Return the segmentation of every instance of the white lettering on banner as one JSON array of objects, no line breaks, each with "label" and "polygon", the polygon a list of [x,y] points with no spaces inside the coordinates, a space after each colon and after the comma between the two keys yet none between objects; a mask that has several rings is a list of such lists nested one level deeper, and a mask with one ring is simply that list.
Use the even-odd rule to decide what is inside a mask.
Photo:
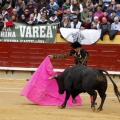
[{"label": "white lettering on banner", "polygon": [[31,27],[29,25],[26,30],[26,34],[25,37],[32,37]]},{"label": "white lettering on banner", "polygon": [[43,38],[47,37],[48,38],[52,38],[53,36],[52,31],[52,27],[50,26],[31,26],[33,27],[29,26],[19,26],[20,30],[20,37],[24,38],[23,37],[29,38],[31,37],[35,38],[33,37],[39,38]]},{"label": "white lettering on banner", "polygon": [[7,36],[8,37],[16,37],[16,36],[15,32],[6,32],[8,33]]},{"label": "white lettering on banner", "polygon": [[19,26],[20,28],[20,36],[23,37],[24,37],[25,33],[26,26]]},{"label": "white lettering on banner", "polygon": [[1,41],[10,42],[20,42],[17,40],[9,40],[11,39],[7,40],[9,39],[5,39]]},{"label": "white lettering on banner", "polygon": [[46,37],[48,38],[52,38],[53,37],[52,30],[51,26],[48,26],[47,33]]},{"label": "white lettering on banner", "polygon": [[19,24],[12,27],[4,28],[0,31],[0,41],[13,42],[34,42],[39,43],[54,42],[55,38],[55,33],[57,32],[57,28],[56,25],[51,25],[53,26],[49,25],[33,26],[22,24]]},{"label": "white lettering on banner", "polygon": [[9,39],[0,39],[0,41],[9,42],[28,42],[41,43],[45,43],[45,41],[43,40],[15,40],[11,39],[13,40]]},{"label": "white lettering on banner", "polygon": [[10,27],[6,28],[5,27],[1,30],[4,31],[11,31],[11,28]]},{"label": "white lettering on banner", "polygon": [[16,33],[14,32],[9,32],[5,31],[7,32],[1,31],[1,34],[0,32],[1,37],[16,37]]},{"label": "white lettering on banner", "polygon": [[39,37],[38,30],[39,30],[37,26],[36,26],[34,27],[33,28],[33,37],[39,38],[37,37]]},{"label": "white lettering on banner", "polygon": [[45,36],[45,32],[46,26],[41,26],[40,29],[40,37],[45,38],[46,34]]}]

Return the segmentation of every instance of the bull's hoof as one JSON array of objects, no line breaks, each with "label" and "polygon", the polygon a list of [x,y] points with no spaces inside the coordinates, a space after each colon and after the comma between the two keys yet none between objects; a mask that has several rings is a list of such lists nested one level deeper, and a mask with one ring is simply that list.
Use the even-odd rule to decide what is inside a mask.
[{"label": "bull's hoof", "polygon": [[61,109],[63,109],[67,106],[62,105],[58,107]]},{"label": "bull's hoof", "polygon": [[95,105],[97,105],[97,103],[93,103],[95,104],[91,104],[91,107],[92,111],[95,111],[96,109]]},{"label": "bull's hoof", "polygon": [[74,99],[72,99],[72,103],[75,104],[77,104],[77,101]]},{"label": "bull's hoof", "polygon": [[95,108],[97,107],[93,106],[91,108],[93,112],[97,109]]},{"label": "bull's hoof", "polygon": [[102,108],[98,108],[97,111],[102,111]]}]

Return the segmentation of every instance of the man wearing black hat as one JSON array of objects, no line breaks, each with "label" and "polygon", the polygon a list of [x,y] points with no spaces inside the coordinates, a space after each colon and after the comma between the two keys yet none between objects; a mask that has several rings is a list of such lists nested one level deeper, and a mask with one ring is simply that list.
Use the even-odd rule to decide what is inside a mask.
[{"label": "man wearing black hat", "polygon": [[87,51],[84,49],[83,49],[81,44],[77,41],[73,42],[75,43],[71,43],[71,47],[74,48],[68,52],[61,54],[59,54],[49,55],[49,57],[54,59],[61,58],[66,58],[66,57],[74,55],[74,63],[77,65],[83,65],[87,66],[88,55],[89,55]]}]

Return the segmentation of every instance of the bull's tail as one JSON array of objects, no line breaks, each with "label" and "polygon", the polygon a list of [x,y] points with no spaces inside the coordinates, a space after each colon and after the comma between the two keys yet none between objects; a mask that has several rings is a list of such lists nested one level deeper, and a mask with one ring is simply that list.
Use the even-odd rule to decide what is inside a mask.
[{"label": "bull's tail", "polygon": [[120,93],[117,86],[110,76],[107,71],[101,69],[101,71],[106,73],[106,74],[109,78],[113,84],[114,88],[114,92],[117,97],[119,102],[120,102]]}]

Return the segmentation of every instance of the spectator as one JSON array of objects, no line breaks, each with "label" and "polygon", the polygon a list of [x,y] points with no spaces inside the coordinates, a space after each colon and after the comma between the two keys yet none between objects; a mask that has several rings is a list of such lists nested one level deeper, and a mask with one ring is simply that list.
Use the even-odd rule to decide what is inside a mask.
[{"label": "spectator", "polygon": [[57,0],[56,2],[59,6],[60,9],[62,9],[62,5],[64,4],[65,0]]},{"label": "spectator", "polygon": [[15,6],[16,0],[2,0],[2,7],[4,7],[6,3],[6,2],[10,2],[10,6],[13,8],[15,8]]},{"label": "spectator", "polygon": [[120,31],[120,24],[119,19],[120,18],[116,17],[115,16],[114,21],[111,25],[111,30],[116,30]]},{"label": "spectator", "polygon": [[17,10],[18,11],[24,11],[24,10],[26,7],[25,2],[22,0],[18,0],[15,5],[15,7]]},{"label": "spectator", "polygon": [[110,22],[107,21],[106,17],[104,17],[103,16],[102,21],[100,25],[101,33],[100,39],[103,40],[103,38],[106,32],[107,32],[111,29],[111,25]]},{"label": "spectator", "polygon": [[104,12],[107,8],[104,3],[103,0],[99,0],[98,6],[99,5],[100,6],[102,11]]},{"label": "spectator", "polygon": [[103,0],[103,4],[104,3],[106,9],[108,9],[108,7],[111,2],[111,0]]},{"label": "spectator", "polygon": [[89,11],[94,11],[95,7],[93,4],[92,0],[87,0],[86,5]]},{"label": "spectator", "polygon": [[66,0],[66,1],[62,6],[62,13],[65,13],[63,12],[70,8],[71,2],[71,0]]},{"label": "spectator", "polygon": [[[19,18],[19,14],[17,13],[17,9],[15,7],[12,12],[12,15],[14,15],[18,18]],[[22,14],[22,13],[21,12],[21,14]]]},{"label": "spectator", "polygon": [[49,17],[49,11],[47,9],[43,9],[41,13],[40,14],[46,18],[48,21]]},{"label": "spectator", "polygon": [[93,4],[97,6],[99,2],[99,0],[93,0]]},{"label": "spectator", "polygon": [[113,11],[111,14],[110,19],[110,23],[113,23],[114,22],[114,18],[117,17],[118,17],[120,21],[120,17],[117,15],[116,11]]},{"label": "spectator", "polygon": [[25,16],[26,20],[29,18],[30,14],[28,8],[25,8],[24,11]]},{"label": "spectator", "polygon": [[10,18],[10,21],[13,22],[18,22],[17,16],[13,14],[12,14]]},{"label": "spectator", "polygon": [[81,23],[82,22],[78,21],[78,18],[75,14],[73,17],[73,21],[71,23],[71,28],[80,29],[81,27]]},{"label": "spectator", "polygon": [[110,16],[109,18],[108,13],[106,9],[103,13],[103,15],[99,17],[99,21],[102,22],[102,18],[105,17],[109,23],[110,21]]},{"label": "spectator", "polygon": [[38,4],[37,2],[37,10],[41,13],[43,10],[44,9],[46,8],[47,4],[46,0],[40,0]]},{"label": "spectator", "polygon": [[86,19],[82,22],[81,27],[82,31],[84,29],[91,29],[91,23],[89,18],[84,18]]},{"label": "spectator", "polygon": [[75,14],[79,17],[77,18],[81,18],[80,15],[83,10],[83,8],[82,4],[80,4],[78,0],[73,0],[71,6],[70,7],[71,13]]},{"label": "spectator", "polygon": [[98,5],[97,10],[94,14],[94,16],[97,16],[98,18],[103,15],[103,13],[101,9],[101,6],[99,6]]},{"label": "spectator", "polygon": [[93,21],[93,17],[94,19],[93,12],[94,11],[89,11],[88,16],[89,19],[92,24]]},{"label": "spectator", "polygon": [[116,4],[120,4],[120,0],[116,0]]},{"label": "spectator", "polygon": [[116,12],[119,17],[120,15],[120,4],[117,4],[116,8]]},{"label": "spectator", "polygon": [[59,9],[56,13],[58,17],[58,18],[60,21],[61,23],[63,15],[62,10]]},{"label": "spectator", "polygon": [[55,0],[50,0],[50,2],[47,7],[47,11],[48,9],[50,14],[49,16],[51,16],[52,12],[53,14],[54,12],[59,10],[59,5],[55,2],[53,1]]},{"label": "spectator", "polygon": [[116,4],[115,0],[111,0],[112,9],[115,10],[116,10]]},{"label": "spectator", "polygon": [[42,15],[39,20],[38,23],[39,24],[47,24],[47,20],[45,16],[43,15]]},{"label": "spectator", "polygon": [[95,16],[92,23],[91,24],[91,29],[97,29],[95,30],[100,29],[100,24],[99,20],[97,16]]},{"label": "spectator", "polygon": [[28,3],[33,3],[33,7],[36,8],[37,8],[37,3],[33,0],[29,0]]},{"label": "spectator", "polygon": [[9,21],[10,17],[10,15],[4,7],[2,9],[2,14],[4,22],[5,21]]},{"label": "spectator", "polygon": [[13,8],[11,6],[11,2],[7,1],[6,0],[4,7],[7,12],[11,15],[12,13]]},{"label": "spectator", "polygon": [[0,13],[0,32],[4,26],[4,22],[3,17]]},{"label": "spectator", "polygon": [[[15,11],[16,8],[16,12],[18,13],[16,13],[19,19],[22,13],[23,15],[24,11],[22,10],[25,10],[21,7],[22,5],[21,4],[17,2],[15,5],[15,7],[13,11]],[[25,4],[24,3],[24,5],[25,5]]]},{"label": "spectator", "polygon": [[38,22],[39,21],[41,16],[42,15],[38,12],[37,8],[34,8],[34,14],[33,12],[34,16],[34,21],[36,18]]},{"label": "spectator", "polygon": [[34,13],[34,3],[32,2],[28,2],[27,4],[27,8],[29,12],[29,14],[30,14]]},{"label": "spectator", "polygon": [[66,17],[68,17],[71,22],[73,19],[74,14],[72,14],[70,9],[69,8],[65,10],[63,14],[63,18]]},{"label": "spectator", "polygon": [[26,19],[24,14],[21,14],[20,18],[18,19],[20,23],[26,23]]},{"label": "spectator", "polygon": [[83,11],[81,13],[81,19],[79,20],[83,22],[85,19],[86,18],[88,17],[89,12],[87,6],[83,6]]},{"label": "spectator", "polygon": [[109,4],[107,11],[108,11],[108,16],[110,17],[112,12],[114,11],[112,8],[112,4]]},{"label": "spectator", "polygon": [[30,14],[30,17],[27,19],[26,23],[30,25],[34,25],[37,24],[37,19],[34,20],[34,14]]},{"label": "spectator", "polygon": [[68,17],[64,17],[60,24],[60,27],[66,28],[70,28],[70,21]]},{"label": "spectator", "polygon": [[56,23],[60,24],[58,23],[60,22],[56,14],[54,13],[52,13],[50,18],[48,20],[48,24]]}]

